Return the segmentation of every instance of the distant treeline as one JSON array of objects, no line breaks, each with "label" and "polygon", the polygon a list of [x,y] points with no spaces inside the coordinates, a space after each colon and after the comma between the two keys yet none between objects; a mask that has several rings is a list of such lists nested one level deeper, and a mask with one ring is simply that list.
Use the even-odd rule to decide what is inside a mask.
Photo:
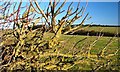
[{"label": "distant treeline", "polygon": [[[120,27],[120,25],[99,25],[93,24],[91,25],[87,24],[85,25],[81,25],[84,26],[88,26],[89,25],[91,27]],[[72,27],[77,26],[79,25],[76,24],[74,25],[72,25]]]},{"label": "distant treeline", "polygon": [[102,36],[112,37],[116,36],[119,37],[120,35],[120,34],[115,35],[114,33],[107,32],[103,32],[91,31],[80,30],[72,34],[70,33],[67,35],[82,35],[95,36],[104,35]]},{"label": "distant treeline", "polygon": [[[115,33],[105,32],[93,31],[94,30],[88,31],[84,30],[80,30],[72,34],[70,33],[67,35],[85,35],[94,36],[98,36],[99,34],[103,34],[103,36],[106,36],[111,37],[115,36]],[[120,27],[120,26],[110,25],[98,25],[92,24],[94,25],[89,25],[90,28],[91,27]],[[88,25],[87,23],[87,25],[83,25],[83,27],[89,26]],[[76,24],[77,25],[72,25],[72,27],[74,27],[78,25]],[[120,34],[116,35],[119,36],[120,36]]]},{"label": "distant treeline", "polygon": [[[115,36],[115,33],[105,32],[93,31],[95,30],[88,31],[84,30],[80,30],[72,34],[70,33],[66,34],[69,35],[85,35],[94,36],[98,36],[99,34],[103,34],[103,36],[111,37]],[[90,25],[90,27],[120,27],[120,26],[116,26],[104,25]],[[32,28],[33,30],[39,28],[44,27],[41,25],[37,25]],[[77,25],[72,25],[72,27],[75,27]],[[120,32],[119,34],[116,36],[120,36]],[[85,26],[89,26],[87,25],[82,25]]]},{"label": "distant treeline", "polygon": [[[67,34],[70,35],[85,35],[94,36],[98,36],[99,34],[103,34],[103,36],[106,36],[111,37],[115,36],[115,33],[105,32],[94,31],[92,30],[93,31],[80,30],[72,34],[70,33]],[[90,27],[120,27],[120,26],[116,26],[104,25],[90,25]],[[43,26],[41,25],[36,25],[38,26],[34,26],[33,29],[41,28]],[[75,27],[77,25],[72,25],[72,27]],[[120,34],[119,34],[116,36],[120,36]],[[87,25],[82,25],[85,26],[89,26]]]}]

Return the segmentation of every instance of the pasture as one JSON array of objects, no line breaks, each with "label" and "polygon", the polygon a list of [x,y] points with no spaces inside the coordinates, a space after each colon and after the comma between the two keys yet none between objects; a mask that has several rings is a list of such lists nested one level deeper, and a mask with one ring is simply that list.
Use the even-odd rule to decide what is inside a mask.
[{"label": "pasture", "polygon": [[[89,27],[84,30],[89,31],[93,31],[100,32],[98,31],[104,32],[106,32],[116,34],[117,32],[120,33],[120,31],[118,31],[120,28],[120,27],[103,27],[97,26],[99,27],[93,26],[91,27]],[[102,30],[103,31],[101,31],[101,30]]]},{"label": "pasture", "polygon": [[[64,54],[62,55],[69,58],[65,58],[65,62],[67,63],[65,67],[64,65],[62,68],[62,70],[70,69],[68,70],[96,70],[100,68],[102,68],[99,70],[103,70],[105,69],[106,71],[106,67],[111,68],[113,70],[118,70],[119,68],[118,63],[119,59],[118,61],[118,55],[116,55],[116,53],[119,54],[118,49],[119,51],[119,45],[118,38],[116,37],[106,37],[102,36],[100,37],[96,36],[92,36],[76,35],[65,35],[61,34],[58,40],[56,41],[60,43],[59,44],[56,48],[60,55]],[[43,38],[44,41],[47,41],[51,39],[54,35],[53,33],[45,32]],[[16,40],[15,38],[10,36],[7,40],[5,44],[7,45],[14,44],[15,40]],[[5,31],[0,31],[1,37],[5,34],[8,34],[13,31],[11,30],[5,30],[7,31],[3,30]],[[77,58],[72,58],[71,56],[75,54],[76,54],[79,56],[77,57],[81,56],[79,59],[78,57],[76,61],[75,59]],[[103,51],[104,49],[104,53],[103,57],[98,58],[100,57],[99,56]],[[45,51],[52,53],[50,52],[54,50],[49,49]],[[31,54],[30,52],[26,57],[32,57],[29,54]],[[70,63],[68,63],[73,61],[75,61],[73,65]],[[88,52],[90,52],[90,59],[88,56]],[[44,57],[40,59],[40,61],[44,60]],[[38,42],[30,41],[32,44],[32,42],[36,43]],[[54,61],[54,57],[53,58],[51,62]],[[111,60],[110,64],[108,61]],[[57,61],[56,59],[55,57],[55,61]],[[47,63],[49,61],[48,59]],[[22,63],[21,60],[20,63]],[[46,65],[45,68],[47,68]],[[57,68],[59,67],[58,65]],[[110,30],[112,30],[111,28]],[[34,52],[33,50],[32,52]],[[49,54],[51,55],[53,55],[51,54]],[[109,63],[109,65],[107,64]],[[47,53],[46,54],[47,56]],[[54,55],[54,52],[53,54]],[[45,58],[46,60],[46,57]],[[103,64],[105,65],[102,65]],[[73,66],[70,66],[71,65]]]}]

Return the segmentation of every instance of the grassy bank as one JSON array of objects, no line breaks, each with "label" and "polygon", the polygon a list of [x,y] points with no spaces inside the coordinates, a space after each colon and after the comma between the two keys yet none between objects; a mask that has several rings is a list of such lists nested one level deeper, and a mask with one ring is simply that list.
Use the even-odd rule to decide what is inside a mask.
[{"label": "grassy bank", "polygon": [[103,35],[104,36],[111,37],[116,36],[114,35],[120,36],[120,30],[119,32],[120,27],[109,27],[95,26],[90,26],[90,27],[80,30],[77,31],[71,34],[72,33],[68,33],[69,36],[69,34],[74,35],[88,35],[89,33],[89,36],[98,36],[101,32]]}]

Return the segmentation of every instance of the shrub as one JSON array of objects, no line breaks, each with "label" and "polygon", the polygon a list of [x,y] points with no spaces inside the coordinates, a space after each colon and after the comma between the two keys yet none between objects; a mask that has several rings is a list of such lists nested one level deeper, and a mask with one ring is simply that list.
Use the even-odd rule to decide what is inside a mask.
[{"label": "shrub", "polygon": [[[75,51],[75,48],[76,46],[81,40],[77,42],[76,43],[73,48],[73,51],[63,49],[62,46],[61,42],[58,41],[58,40],[61,36],[62,31],[66,26],[66,22],[69,22],[70,27],[71,25],[74,21],[75,20],[79,19],[82,16],[78,16],[82,11],[82,15],[85,9],[83,7],[80,11],[79,8],[79,2],[77,8],[74,12],[70,13],[70,11],[73,9],[69,7],[71,7],[72,3],[69,6],[66,15],[59,21],[58,25],[56,25],[55,18],[58,14],[64,12],[64,11],[61,12],[60,9],[64,6],[65,2],[63,2],[61,6],[58,9],[56,13],[55,10],[54,10],[57,3],[53,2],[54,3],[50,2],[48,8],[47,13],[43,13],[45,12],[40,8],[38,3],[34,0],[35,5],[39,11],[39,12],[35,9],[33,4],[30,1],[31,6],[27,9],[26,10],[22,17],[23,18],[19,18],[19,12],[22,2],[20,2],[20,3],[16,12],[17,12],[16,18],[13,20],[15,20],[14,24],[19,28],[13,28],[15,29],[11,31],[4,34],[3,34],[2,38],[3,38],[2,42],[0,43],[1,49],[1,54],[2,60],[0,64],[0,70],[3,71],[7,71],[11,70],[18,71],[31,70],[29,71],[46,70],[73,70],[74,68],[80,70],[88,69],[91,70],[95,71],[97,70],[108,69],[117,70],[120,68],[116,66],[119,64],[116,64],[117,58],[113,59],[110,58],[115,57],[117,56],[118,50],[113,54],[111,54],[105,55],[106,50],[107,46],[109,46],[114,38],[115,37],[111,38],[104,48],[100,52],[100,53],[93,55],[91,53],[91,49],[102,36],[100,35],[96,38],[97,39],[90,44],[91,45],[86,46],[86,48],[85,50],[83,49]],[[29,15],[31,12],[35,12],[42,15],[46,22],[49,26],[50,29],[51,27],[54,35],[52,37],[48,39],[44,39],[45,33],[47,33],[49,32],[49,28],[47,32],[46,31],[46,25],[42,25],[42,27],[34,30],[31,30],[35,27],[34,26],[29,28],[28,27],[31,22],[29,22]],[[63,34],[66,34],[71,32],[74,33],[82,26],[88,15],[87,13],[82,21],[78,26],[73,28],[69,30],[64,32]],[[75,14],[75,16],[70,22],[65,20],[69,17],[74,14]],[[41,18],[42,17],[40,17],[36,19],[34,23],[37,24]],[[50,18],[48,17],[52,17],[51,22],[51,23],[47,20]],[[61,51],[65,50],[66,52],[64,53]],[[50,12],[49,12],[49,7],[51,8]],[[88,38],[84,38],[83,40],[87,39]],[[50,16],[48,14],[51,13]],[[14,14],[15,13],[11,14],[14,15]],[[8,19],[7,18],[3,18],[6,19]],[[26,19],[25,20],[25,21],[22,20]],[[8,17],[9,19],[9,16],[7,16]],[[12,37],[12,41],[11,39]],[[79,68],[78,66],[79,64]]]}]

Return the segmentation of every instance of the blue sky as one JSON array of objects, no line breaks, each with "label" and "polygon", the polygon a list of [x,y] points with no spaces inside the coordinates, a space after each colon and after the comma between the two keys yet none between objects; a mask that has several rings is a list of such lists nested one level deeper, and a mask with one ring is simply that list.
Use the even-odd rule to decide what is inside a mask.
[{"label": "blue sky", "polygon": [[118,25],[118,3],[116,2],[90,2],[88,5],[87,11],[90,12],[91,16],[92,14],[92,19],[89,21],[92,21],[96,23],[102,24],[113,25]]},{"label": "blue sky", "polygon": [[[118,25],[118,2],[88,2],[88,4],[85,14],[89,12],[89,16],[93,16],[92,17],[89,21],[86,21],[86,24],[88,24],[92,22],[93,22],[93,24],[108,25]],[[40,5],[41,8],[44,9],[45,9],[46,5],[47,7],[48,2],[41,2]],[[67,8],[70,3],[71,2],[67,2],[63,8],[61,9],[66,10],[67,10]],[[75,8],[76,8],[78,2],[74,2],[72,6]],[[80,7],[85,6],[86,2],[81,2]],[[79,19],[79,20],[75,22],[75,24],[79,24],[81,21],[81,19]],[[62,14],[57,16],[59,17],[57,17],[58,19],[62,17],[65,13]],[[24,6],[26,6],[24,5],[29,3],[25,2],[21,5]],[[24,10],[23,9],[21,13],[24,11],[26,10]],[[58,5],[59,6],[61,3]]]},{"label": "blue sky", "polygon": [[[87,5],[86,13],[90,12],[88,13],[90,14],[88,15],[93,17],[89,20],[85,22],[87,23],[85,24],[93,22],[94,24],[107,25],[118,25],[118,2],[88,2],[88,7]],[[63,8],[63,10],[67,10],[68,4],[69,6],[70,2],[67,2]],[[47,3],[44,3],[44,2],[39,5],[44,8],[45,7],[47,6]],[[76,8],[78,2],[74,2],[72,6],[75,8]],[[81,2],[81,3],[80,7],[85,6],[86,2]],[[63,14],[64,16],[64,13],[60,15],[56,18],[61,18],[62,16]],[[81,19],[75,22],[76,24],[80,23]]]}]

